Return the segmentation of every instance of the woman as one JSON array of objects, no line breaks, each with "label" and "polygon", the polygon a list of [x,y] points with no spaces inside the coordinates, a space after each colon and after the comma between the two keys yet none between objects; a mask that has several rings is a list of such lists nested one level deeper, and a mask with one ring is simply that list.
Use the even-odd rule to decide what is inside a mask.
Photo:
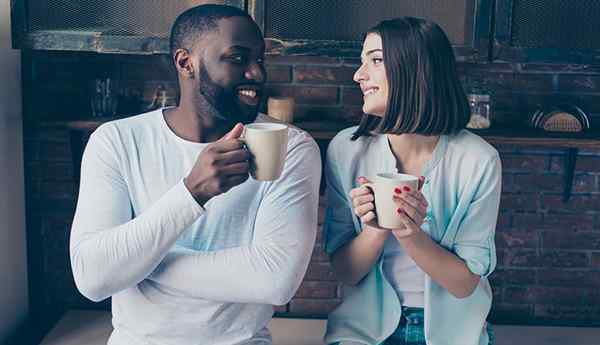
[{"label": "woman", "polygon": [[[479,137],[463,129],[469,118],[469,108],[456,71],[453,51],[443,30],[435,24],[418,18],[400,18],[382,22],[368,32],[364,42],[360,66],[353,77],[364,93],[363,117],[360,125],[340,132],[331,142],[327,154],[328,207],[324,226],[326,246],[336,275],[344,284],[343,303],[330,314],[325,338],[328,344],[374,344],[485,345],[493,343],[486,319],[491,305],[492,293],[487,278],[496,265],[494,238],[501,188],[501,166],[497,151]],[[384,229],[377,226],[372,191],[363,185],[371,177],[380,172],[398,172],[423,177],[418,190],[395,188],[395,200],[403,227],[398,229]]]}]

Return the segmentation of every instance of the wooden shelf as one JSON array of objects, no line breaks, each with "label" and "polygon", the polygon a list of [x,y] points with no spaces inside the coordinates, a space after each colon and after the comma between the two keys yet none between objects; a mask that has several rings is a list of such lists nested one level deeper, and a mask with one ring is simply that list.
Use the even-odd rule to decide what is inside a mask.
[{"label": "wooden shelf", "polygon": [[[568,148],[589,149],[600,149],[600,131],[591,131],[580,133],[556,133],[526,128],[525,129],[495,128],[494,129],[476,130],[471,131],[479,135],[489,142],[494,145],[506,145],[531,146],[560,149]],[[351,123],[336,121],[304,121],[302,122],[294,123],[294,125],[308,132],[317,140],[330,140],[341,130],[354,125]],[[93,131],[103,123],[117,118],[90,118],[86,119],[67,121],[45,121],[40,124],[44,127],[52,127],[65,128],[80,131]]]},{"label": "wooden shelf", "polygon": [[[582,133],[556,133],[527,128],[519,129],[501,128],[472,131],[479,135],[493,145],[535,146],[551,149],[565,149],[565,169],[563,199],[564,203],[570,199],[577,156],[580,149],[600,149],[600,131],[589,131]],[[54,127],[70,129],[71,142],[73,154],[74,169],[78,175],[81,156],[83,149],[85,132],[92,132],[102,124],[116,118],[97,118],[93,119],[84,119],[72,121],[50,121],[41,123],[41,127]],[[352,124],[338,121],[306,121],[293,124],[305,130],[312,135],[315,140],[330,140],[342,129],[352,126]]]}]

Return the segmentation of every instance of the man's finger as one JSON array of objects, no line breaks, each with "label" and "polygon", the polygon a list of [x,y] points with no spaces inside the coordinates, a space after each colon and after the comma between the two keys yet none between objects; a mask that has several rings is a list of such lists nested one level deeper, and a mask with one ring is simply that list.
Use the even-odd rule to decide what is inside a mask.
[{"label": "man's finger", "polygon": [[237,123],[231,130],[218,140],[216,141],[218,142],[239,138],[242,134],[243,133],[244,127],[241,123]]},{"label": "man's finger", "polygon": [[244,162],[249,160],[251,156],[247,149],[239,148],[234,150],[218,154],[215,159],[219,164],[224,165],[240,162]]}]

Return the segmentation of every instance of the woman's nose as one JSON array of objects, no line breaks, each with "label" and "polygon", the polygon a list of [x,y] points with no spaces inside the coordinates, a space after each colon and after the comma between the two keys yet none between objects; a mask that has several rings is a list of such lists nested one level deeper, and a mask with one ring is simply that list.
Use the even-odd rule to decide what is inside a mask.
[{"label": "woman's nose", "polygon": [[360,83],[360,81],[366,80],[365,66],[361,64],[354,74],[353,79],[355,82]]}]

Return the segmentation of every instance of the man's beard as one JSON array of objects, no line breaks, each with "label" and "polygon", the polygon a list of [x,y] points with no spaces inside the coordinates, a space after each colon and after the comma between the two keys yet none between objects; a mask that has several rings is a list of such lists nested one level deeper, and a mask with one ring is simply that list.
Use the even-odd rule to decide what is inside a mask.
[{"label": "man's beard", "polygon": [[201,65],[199,71],[199,92],[213,109],[211,113],[221,121],[233,123],[241,122],[245,124],[254,122],[257,116],[257,107],[253,109],[249,106],[245,107],[240,106],[237,94],[237,90],[233,87],[231,89],[227,89],[214,82],[209,75],[204,65]]}]

